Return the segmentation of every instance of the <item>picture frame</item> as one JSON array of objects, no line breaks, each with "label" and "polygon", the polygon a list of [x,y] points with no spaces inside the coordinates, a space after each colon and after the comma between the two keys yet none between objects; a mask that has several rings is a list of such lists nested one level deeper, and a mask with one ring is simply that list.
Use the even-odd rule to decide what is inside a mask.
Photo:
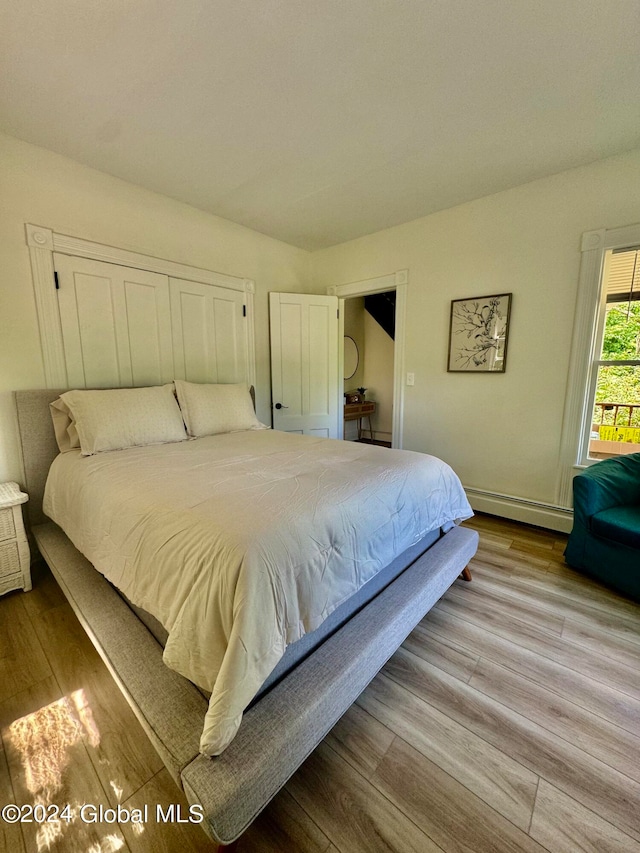
[{"label": "picture frame", "polygon": [[512,293],[494,295],[452,300],[451,305],[447,372],[504,373],[506,368],[507,348],[512,298]]}]

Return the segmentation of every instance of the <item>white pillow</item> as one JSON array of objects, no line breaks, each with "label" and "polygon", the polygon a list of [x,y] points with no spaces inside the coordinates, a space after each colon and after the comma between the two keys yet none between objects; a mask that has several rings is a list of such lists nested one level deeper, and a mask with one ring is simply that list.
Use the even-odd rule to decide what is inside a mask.
[{"label": "white pillow", "polygon": [[80,443],[75,423],[68,407],[62,399],[58,398],[50,404],[50,410],[57,444],[61,453],[80,448]]},{"label": "white pillow", "polygon": [[248,386],[244,384],[198,384],[175,379],[176,393],[189,436],[196,437],[253,429],[267,429],[257,420]]},{"label": "white pillow", "polygon": [[182,441],[188,439],[180,411],[174,395],[173,384],[161,386],[105,390],[75,390],[63,393],[60,399],[68,408],[76,426],[82,455],[91,455],[104,451],[123,449],[128,447]]}]

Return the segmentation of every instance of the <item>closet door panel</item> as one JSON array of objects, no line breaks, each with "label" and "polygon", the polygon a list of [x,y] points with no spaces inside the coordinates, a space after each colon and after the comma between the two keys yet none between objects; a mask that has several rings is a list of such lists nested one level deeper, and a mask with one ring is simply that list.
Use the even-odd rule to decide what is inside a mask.
[{"label": "closet door panel", "polygon": [[66,282],[59,277],[60,284],[59,297],[62,328],[69,382],[72,387],[100,387],[108,384],[112,375],[119,375],[120,369],[116,337],[114,332],[116,322],[109,278],[98,275],[75,271],[72,280],[72,290],[66,286]]},{"label": "closet door panel", "polygon": [[127,345],[130,353],[132,377],[132,384],[136,386],[158,384],[171,381],[174,377],[173,350],[171,340],[171,325],[168,277],[158,276],[163,281],[152,284],[138,280],[124,280],[124,293],[128,335]]},{"label": "closet door panel", "polygon": [[180,279],[170,278],[170,286],[174,349],[175,377],[193,382],[225,383],[244,382],[248,379],[246,322],[243,312],[245,296],[242,292]]},{"label": "closet door panel", "polygon": [[214,297],[211,301],[211,309],[214,332],[216,371],[217,369],[218,382],[222,383],[243,381],[246,377],[246,362],[243,335],[245,322],[242,316],[243,294],[239,294],[240,299],[233,299]]},{"label": "closet door panel", "polygon": [[200,382],[215,380],[203,378],[211,374],[210,348],[207,333],[207,320],[206,301],[203,295],[191,293],[183,287],[183,283],[172,278],[170,282],[171,294],[171,309],[174,349],[175,377]]},{"label": "closet door panel", "polygon": [[154,384],[161,384],[173,378],[173,359],[168,276],[97,261],[54,253],[54,262],[59,284],[58,297],[62,333],[70,387],[111,387]]}]

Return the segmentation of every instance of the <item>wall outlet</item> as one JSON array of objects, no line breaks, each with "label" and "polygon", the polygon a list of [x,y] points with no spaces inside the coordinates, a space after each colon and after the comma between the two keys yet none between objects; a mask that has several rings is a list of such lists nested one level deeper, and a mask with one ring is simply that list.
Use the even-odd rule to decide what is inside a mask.
[{"label": "wall outlet", "polygon": [[414,386],[415,384],[415,374],[412,372],[408,372],[406,378],[406,382],[407,386]]}]

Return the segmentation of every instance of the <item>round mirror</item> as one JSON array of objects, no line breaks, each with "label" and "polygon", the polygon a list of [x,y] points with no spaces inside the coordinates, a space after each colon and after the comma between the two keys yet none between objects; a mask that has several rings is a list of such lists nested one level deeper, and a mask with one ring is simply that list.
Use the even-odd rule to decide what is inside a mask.
[{"label": "round mirror", "polygon": [[349,336],[344,336],[344,379],[346,380],[351,378],[356,372],[358,367],[359,357],[358,348],[354,339]]}]

